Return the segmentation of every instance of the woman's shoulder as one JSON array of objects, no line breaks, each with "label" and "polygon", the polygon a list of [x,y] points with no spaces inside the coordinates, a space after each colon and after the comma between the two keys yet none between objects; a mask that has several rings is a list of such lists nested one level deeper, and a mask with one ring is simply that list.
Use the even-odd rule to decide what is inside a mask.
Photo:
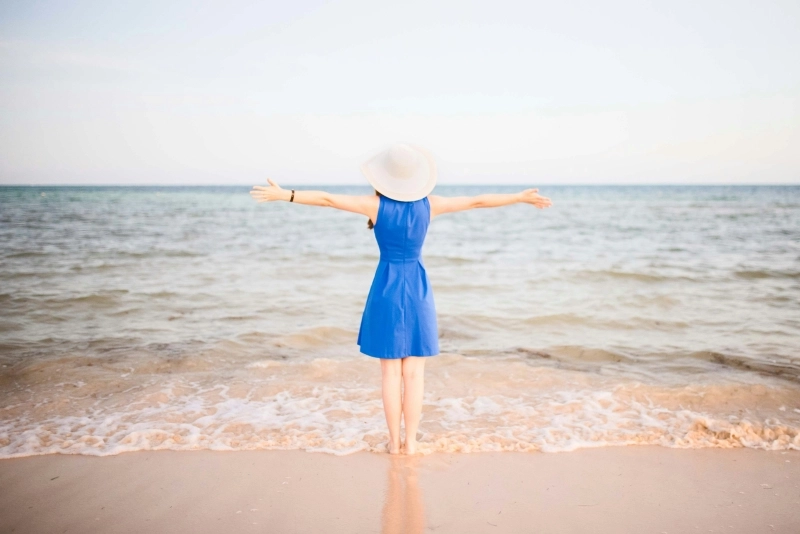
[{"label": "woman's shoulder", "polygon": [[443,198],[442,196],[438,195],[428,195],[424,198],[431,209],[435,209],[436,206],[440,205]]}]

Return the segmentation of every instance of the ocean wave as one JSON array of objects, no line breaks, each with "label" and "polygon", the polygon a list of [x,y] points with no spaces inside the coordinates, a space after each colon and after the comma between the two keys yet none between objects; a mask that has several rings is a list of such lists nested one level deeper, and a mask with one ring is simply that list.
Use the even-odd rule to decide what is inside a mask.
[{"label": "ocean wave", "polygon": [[160,258],[164,257],[177,258],[190,258],[207,256],[207,253],[188,250],[184,250],[162,249],[152,248],[145,251],[129,251],[125,250],[113,251],[112,256],[140,259]]},{"label": "ocean wave", "polygon": [[482,260],[478,258],[473,258],[451,255],[444,255],[426,254],[424,257],[424,262],[433,266],[442,266],[463,265],[477,263],[481,262]]},{"label": "ocean wave", "polygon": [[[296,395],[285,390],[264,398],[241,398],[233,394],[235,385],[196,391],[191,396],[181,395],[175,386],[147,393],[120,411],[93,409],[84,414],[53,416],[36,421],[26,418],[0,421],[0,457],[7,458],[53,453],[103,456],[142,450],[251,450],[296,449],[342,455],[361,451],[384,452],[387,440],[379,397],[374,389],[315,387],[310,395]],[[651,444],[677,448],[729,448],[744,447],[768,450],[800,450],[800,427],[777,418],[758,419],[734,416],[720,417],[688,409],[669,410],[646,402],[620,398],[612,391],[558,392],[536,402],[504,396],[444,397],[427,401],[421,430],[419,451],[426,454],[437,452],[458,453],[510,451],[564,452],[589,447]],[[75,382],[69,389],[79,391],[84,385]]]},{"label": "ocean wave", "polygon": [[29,251],[9,252],[2,254],[2,258],[7,260],[10,259],[23,259],[32,258],[47,257],[52,254],[47,252],[41,251],[35,251],[27,250]]},{"label": "ocean wave", "polygon": [[45,310],[57,310],[70,309],[76,307],[85,307],[105,309],[115,307],[122,303],[121,296],[129,294],[129,291],[125,289],[120,289],[79,295],[54,297],[50,295],[14,296],[4,299],[9,306],[13,306],[18,309],[32,309],[38,312]]},{"label": "ocean wave", "polygon": [[622,319],[607,319],[570,313],[561,313],[535,316],[526,318],[522,320],[525,324],[533,326],[559,325],[578,326],[583,326],[602,329],[632,330],[637,329],[660,330],[681,330],[690,326],[687,322],[664,319],[651,319],[640,317],[633,317]]},{"label": "ocean wave", "polygon": [[[348,360],[332,357],[304,361],[254,360],[237,367],[222,367],[215,359],[147,362],[106,360],[103,365],[92,365],[92,359],[41,363],[14,376],[15,390],[6,392],[4,409],[0,413],[0,458],[52,453],[106,455],[139,450],[249,450],[294,449],[341,454],[363,451],[384,452],[388,438],[381,401],[379,368],[366,359]],[[490,360],[447,354],[430,361],[420,432],[420,450],[424,453],[442,452],[525,451],[560,452],[589,447],[652,444],[675,448],[742,447],[770,450],[800,450],[800,395],[797,386],[762,383],[714,383],[667,386],[564,370],[528,366],[519,360]]]},{"label": "ocean wave", "polygon": [[800,383],[800,360],[783,358],[761,359],[709,350],[690,351],[626,352],[575,345],[577,346],[554,346],[543,348],[531,348],[522,346],[502,350],[497,354],[510,355],[517,355],[529,360],[555,361],[565,365],[574,364],[574,368],[587,370],[605,363],[618,363],[623,365],[615,369],[632,374],[658,374],[660,369],[662,373],[673,373],[676,380],[689,380],[693,374],[713,372],[719,368],[706,365],[710,363],[728,370],[743,371],[757,375]]},{"label": "ocean wave", "polygon": [[461,313],[457,315],[450,315],[440,314],[440,324],[444,326],[449,337],[453,335],[460,339],[467,339],[478,337],[484,332],[493,330],[498,331],[512,331],[529,330],[529,327],[535,327],[540,331],[548,327],[559,327],[572,328],[581,327],[602,330],[620,330],[677,331],[688,329],[691,325],[685,321],[637,316],[613,318],[575,313],[564,313],[546,314],[523,317]]},{"label": "ocean wave", "polygon": [[716,351],[706,350],[702,351],[694,351],[687,353],[671,353],[667,356],[671,359],[684,358],[712,362],[728,368],[757,373],[762,375],[778,377],[800,383],[800,358],[794,362],[783,359],[755,359],[743,355],[727,354]]},{"label": "ocean wave", "polygon": [[570,275],[576,278],[582,278],[590,280],[614,279],[623,280],[629,280],[643,282],[656,283],[672,281],[694,282],[697,279],[687,276],[671,276],[646,273],[607,269],[603,270],[580,270],[571,272]]},{"label": "ocean wave", "polygon": [[355,342],[356,336],[351,330],[328,326],[321,326],[274,338],[274,344],[279,347],[288,347],[298,349],[311,349]]},{"label": "ocean wave", "polygon": [[520,347],[511,350],[503,351],[507,354],[520,354],[532,359],[549,359],[575,363],[587,363],[624,362],[633,363],[635,359],[627,355],[607,350],[588,347],[574,346],[562,346],[560,347],[552,347],[545,350]]},{"label": "ocean wave", "polygon": [[740,270],[733,273],[736,277],[748,280],[763,279],[773,278],[782,279],[780,278],[795,279],[800,278],[800,271],[787,271],[765,270]]}]

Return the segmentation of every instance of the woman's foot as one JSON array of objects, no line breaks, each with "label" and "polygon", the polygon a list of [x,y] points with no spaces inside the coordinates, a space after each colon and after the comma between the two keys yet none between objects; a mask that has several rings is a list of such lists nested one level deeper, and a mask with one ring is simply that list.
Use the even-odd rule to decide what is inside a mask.
[{"label": "woman's foot", "polygon": [[389,454],[394,454],[392,455],[400,454],[401,452],[400,443],[394,444],[389,443],[387,447]]},{"label": "woman's foot", "polygon": [[416,440],[412,441],[411,440],[407,440],[404,445],[406,455],[412,455],[416,453],[417,448],[417,444]]}]

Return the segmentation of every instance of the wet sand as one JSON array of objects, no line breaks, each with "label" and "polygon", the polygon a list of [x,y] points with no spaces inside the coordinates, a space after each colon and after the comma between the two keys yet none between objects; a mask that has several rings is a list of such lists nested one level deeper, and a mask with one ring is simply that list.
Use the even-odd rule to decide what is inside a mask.
[{"label": "wet sand", "polygon": [[512,453],[434,454],[409,458],[364,452],[343,456],[298,451],[186,452],[136,452],[104,457],[52,455],[0,460],[0,532],[33,533],[46,532],[99,533],[138,532],[203,533],[207,532],[346,533],[579,533],[710,532],[743,533],[800,532],[800,451],[765,451],[749,449],[674,449],[655,446],[631,446],[588,449],[562,453]]}]

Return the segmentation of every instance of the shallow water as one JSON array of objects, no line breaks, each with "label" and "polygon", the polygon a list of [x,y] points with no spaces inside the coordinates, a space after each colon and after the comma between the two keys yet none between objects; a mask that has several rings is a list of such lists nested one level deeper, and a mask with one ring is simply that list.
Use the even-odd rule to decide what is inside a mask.
[{"label": "shallow water", "polygon": [[[378,361],[359,353],[355,343],[360,317],[378,258],[378,247],[362,215],[286,203],[254,203],[245,187],[1,187],[0,196],[0,458],[54,452],[106,454],[145,449],[230,449],[299,448],[344,454],[360,450],[383,450],[387,437],[382,412]],[[539,187],[555,203],[548,211],[522,205],[443,215],[432,222],[423,251],[439,314],[441,355],[427,360],[425,405],[420,429],[423,451],[541,450],[560,451],[592,446],[655,443],[673,447],[800,448],[800,187]],[[520,188],[438,186],[436,194],[453,195],[516,191]],[[338,193],[370,193],[368,187],[320,187]]]}]

